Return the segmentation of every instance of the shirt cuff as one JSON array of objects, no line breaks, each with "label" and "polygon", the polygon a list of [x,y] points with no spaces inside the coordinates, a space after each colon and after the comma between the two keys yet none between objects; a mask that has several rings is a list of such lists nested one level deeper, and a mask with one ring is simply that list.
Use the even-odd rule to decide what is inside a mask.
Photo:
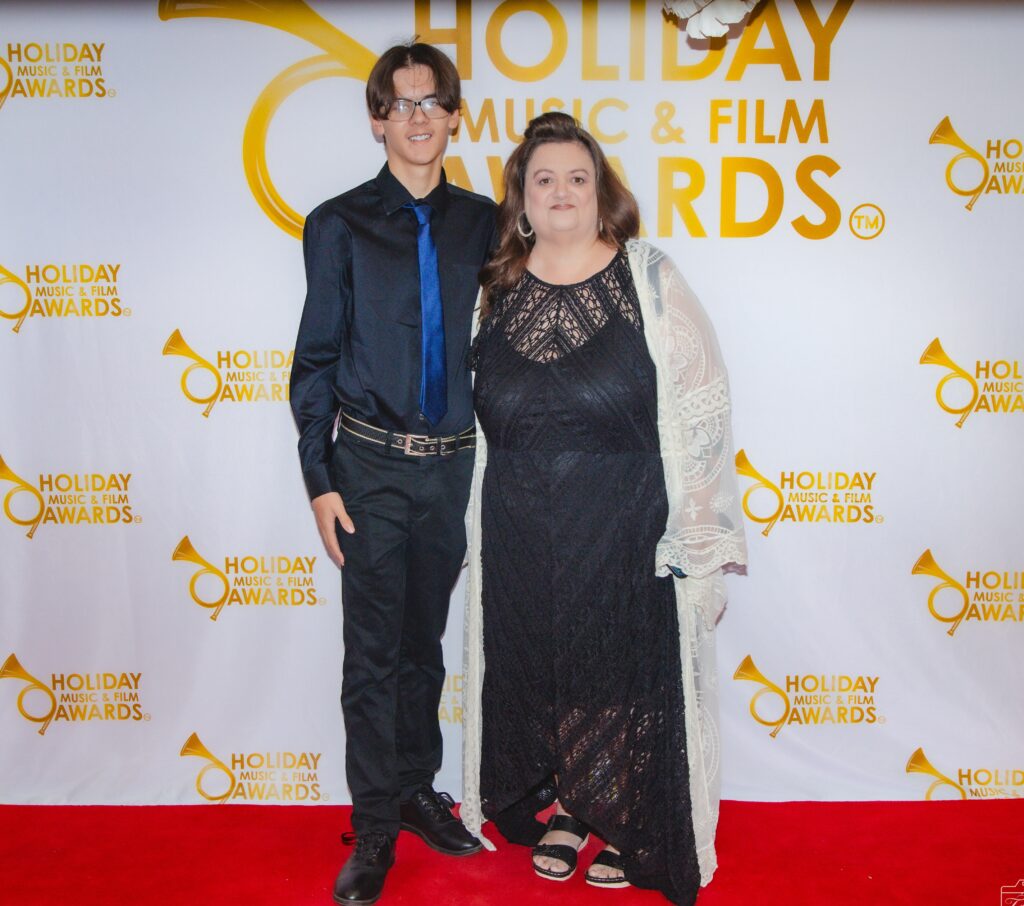
[{"label": "shirt cuff", "polygon": [[303,477],[310,500],[335,490],[332,484],[328,467],[324,464],[318,464],[303,470]]}]

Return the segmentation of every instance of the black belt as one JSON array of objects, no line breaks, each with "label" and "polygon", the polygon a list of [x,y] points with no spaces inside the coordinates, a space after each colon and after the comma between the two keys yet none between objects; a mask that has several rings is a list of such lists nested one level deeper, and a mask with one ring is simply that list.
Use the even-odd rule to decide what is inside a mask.
[{"label": "black belt", "polygon": [[395,450],[409,456],[451,455],[461,449],[475,448],[475,427],[471,427],[456,435],[437,437],[399,433],[382,429],[359,420],[343,412],[341,416],[340,427],[348,433],[367,441],[384,446],[387,451]]}]

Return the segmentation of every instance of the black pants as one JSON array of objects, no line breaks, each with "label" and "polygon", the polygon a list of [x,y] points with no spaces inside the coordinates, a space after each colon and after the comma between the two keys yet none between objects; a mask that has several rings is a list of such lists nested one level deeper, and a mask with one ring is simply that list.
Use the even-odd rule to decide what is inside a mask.
[{"label": "black pants", "polygon": [[463,450],[449,456],[413,457],[358,441],[342,429],[338,437],[332,462],[333,481],[357,530],[351,535],[337,529],[345,561],[342,573],[342,596],[345,652],[341,701],[346,733],[346,774],[353,801],[353,827],[357,833],[383,831],[395,837],[399,829],[399,803],[422,785],[431,783],[442,762],[442,741],[437,711],[445,677],[441,641],[446,625],[450,595],[462,565],[466,548],[465,517],[473,466],[473,450]]}]

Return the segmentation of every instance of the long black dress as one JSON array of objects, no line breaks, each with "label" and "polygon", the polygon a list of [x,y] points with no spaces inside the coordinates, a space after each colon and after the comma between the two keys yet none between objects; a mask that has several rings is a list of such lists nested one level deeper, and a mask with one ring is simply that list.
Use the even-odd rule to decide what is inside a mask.
[{"label": "long black dress", "polygon": [[513,842],[532,842],[513,829],[517,807],[535,813],[553,779],[564,808],[625,854],[628,879],[635,885],[660,890],[672,903],[693,903],[700,881],[691,819],[678,627],[673,580],[654,576],[655,546],[664,531],[668,509],[658,437],[655,368],[646,347],[638,300],[626,255],[620,252],[607,267],[584,282],[557,287],[527,274],[498,299],[475,344],[475,407],[489,446],[482,496],[482,590],[485,669],[482,696],[481,796],[484,811]]}]

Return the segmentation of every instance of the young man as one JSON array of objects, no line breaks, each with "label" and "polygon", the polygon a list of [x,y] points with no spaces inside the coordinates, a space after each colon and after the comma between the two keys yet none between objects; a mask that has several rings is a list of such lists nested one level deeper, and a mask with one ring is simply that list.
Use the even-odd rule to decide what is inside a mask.
[{"label": "young man", "polygon": [[464,521],[473,463],[474,421],[467,357],[478,275],[493,240],[495,207],[492,201],[447,184],[441,163],[448,139],[459,120],[460,82],[449,58],[429,45],[416,43],[386,50],[373,69],[365,91],[374,134],[383,141],[387,162],[376,178],[319,206],[307,217],[304,233],[307,291],[291,379],[291,403],[300,434],[299,449],[305,481],[323,543],[342,572],[344,661],[341,699],[346,731],[346,774],[352,797],[356,847],[335,881],[334,901],[351,906],[373,903],[381,893],[399,829],[411,830],[440,852],[461,856],[480,850],[480,844],[451,813],[452,799],[431,787],[443,753],[437,710],[445,676],[441,645],[451,591],[463,562],[466,543]]}]

